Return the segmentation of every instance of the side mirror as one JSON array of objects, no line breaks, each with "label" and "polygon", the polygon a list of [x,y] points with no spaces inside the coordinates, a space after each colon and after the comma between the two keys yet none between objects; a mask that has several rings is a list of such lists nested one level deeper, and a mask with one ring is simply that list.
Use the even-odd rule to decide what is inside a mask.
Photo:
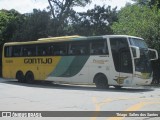
[{"label": "side mirror", "polygon": [[139,47],[134,46],[130,46],[131,50],[132,50],[133,58],[136,59],[140,58],[140,51]]},{"label": "side mirror", "polygon": [[147,49],[149,50],[149,54],[150,60],[157,60],[158,58],[158,54],[157,50],[153,49],[149,49],[151,48]]}]

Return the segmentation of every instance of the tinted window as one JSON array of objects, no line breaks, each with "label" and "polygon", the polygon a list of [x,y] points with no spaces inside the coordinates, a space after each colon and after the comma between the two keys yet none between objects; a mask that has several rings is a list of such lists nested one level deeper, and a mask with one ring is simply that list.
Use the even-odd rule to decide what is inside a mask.
[{"label": "tinted window", "polygon": [[11,56],[17,57],[24,56],[22,57],[33,56],[58,56],[75,55],[90,55],[88,54],[95,55],[101,55],[108,54],[108,48],[107,43],[105,39],[104,40],[100,39],[102,40],[96,40],[78,41],[69,42],[49,43],[42,43],[31,45],[25,45],[13,46],[5,47],[5,56],[8,57],[13,57]]},{"label": "tinted window", "polygon": [[46,56],[53,55],[53,45],[49,44],[38,44],[37,47],[37,56]]},{"label": "tinted window", "polygon": [[19,46],[13,46],[12,49],[12,56],[15,57],[20,57],[22,53],[21,51],[22,49],[21,48],[23,47]]},{"label": "tinted window", "polygon": [[119,72],[132,73],[133,71],[132,67],[132,63],[130,51],[127,40],[126,38],[110,38],[111,49],[113,58],[114,65],[117,72]]},{"label": "tinted window", "polygon": [[11,57],[12,55],[12,46],[7,46],[4,48],[5,52],[4,55],[5,53],[5,57]]},{"label": "tinted window", "polygon": [[53,53],[55,56],[59,56],[60,54],[60,56],[67,55],[67,44],[65,43],[57,43],[53,44]]},{"label": "tinted window", "polygon": [[22,48],[22,56],[36,56],[36,45],[23,45]]},{"label": "tinted window", "polygon": [[20,57],[22,54],[22,47],[20,46],[6,46],[5,49],[5,57]]},{"label": "tinted window", "polygon": [[95,40],[91,42],[91,48],[90,53],[93,55],[101,55],[108,54],[108,47],[106,41],[107,40]]},{"label": "tinted window", "polygon": [[70,43],[69,55],[88,55],[89,53],[89,42],[87,41],[83,42],[85,41],[78,41]]}]

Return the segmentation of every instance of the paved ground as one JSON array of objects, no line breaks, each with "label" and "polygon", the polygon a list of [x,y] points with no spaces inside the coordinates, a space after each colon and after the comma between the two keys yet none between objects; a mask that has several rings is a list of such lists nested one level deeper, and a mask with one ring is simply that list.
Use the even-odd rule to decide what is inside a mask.
[{"label": "paved ground", "polygon": [[[96,86],[91,86],[59,85],[47,84],[49,83],[41,84],[25,84],[19,83],[14,80],[6,80],[0,79],[0,111],[160,111],[160,86],[152,86],[133,88],[123,88],[119,90],[112,88],[105,90],[99,90],[94,87]],[[108,117],[97,117],[73,118],[75,117],[69,118],[70,117],[64,118],[61,117],[57,118],[47,118],[48,119],[56,120],[59,119],[71,120],[71,119],[75,120],[79,119],[92,120],[102,120],[100,119],[109,120],[127,120],[134,119],[132,120],[142,119],[146,120],[151,119],[151,120],[160,119],[160,118],[150,117],[144,117],[146,118],[138,117],[137,118],[133,117],[126,118],[120,117],[116,118]],[[38,120],[45,120],[46,118],[33,118],[31,119]],[[0,120],[11,120],[11,118],[4,118],[0,117]],[[17,119],[22,120],[22,118],[15,118],[13,120]],[[29,119],[27,118],[23,118],[24,119]]]}]

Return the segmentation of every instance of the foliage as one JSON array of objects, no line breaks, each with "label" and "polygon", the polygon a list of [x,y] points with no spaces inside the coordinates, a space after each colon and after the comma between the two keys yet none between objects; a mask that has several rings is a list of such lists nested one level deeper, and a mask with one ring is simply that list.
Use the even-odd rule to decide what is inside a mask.
[{"label": "foliage", "polygon": [[115,34],[125,34],[137,36],[144,38],[148,43],[150,47],[154,48],[160,51],[160,45],[159,47],[160,41],[160,10],[157,10],[156,6],[155,8],[154,6],[151,10],[148,6],[144,6],[130,5],[131,6],[127,6],[121,10],[118,14],[118,18],[119,20],[113,24],[112,28]]},{"label": "foliage", "polygon": [[107,6],[97,6],[95,5],[94,9],[89,10],[86,12],[75,14],[72,15],[74,19],[72,21],[72,25],[73,29],[76,34],[85,35],[98,35],[109,34],[113,34],[113,31],[111,30],[111,26],[113,22],[117,21],[117,13],[116,8],[113,9],[112,10],[110,6],[106,7]]},{"label": "foliage", "polygon": [[39,38],[44,37],[48,37],[48,24],[50,21],[50,14],[44,10],[42,11],[35,9],[34,8],[33,13],[31,13],[25,14],[25,19],[18,29],[16,29],[15,33],[12,39],[14,41],[28,41],[37,40]]},{"label": "foliage", "polygon": [[160,0],[151,0],[150,3],[151,6],[155,6],[159,8],[160,10]]},{"label": "foliage", "polygon": [[18,26],[15,25],[19,24],[20,25],[22,23],[23,19],[23,15],[22,15],[16,11],[12,9],[13,10],[8,11],[4,10],[0,10],[0,44],[4,43],[6,41],[10,40],[13,36],[14,33]]},{"label": "foliage", "polygon": [[131,0],[134,1],[139,5],[146,5],[152,8],[152,7],[156,7],[160,9],[160,0]]},{"label": "foliage", "polygon": [[42,11],[35,9],[34,9],[32,13],[22,14],[21,14],[14,10],[1,10],[0,13],[0,41],[4,43],[4,42],[15,41],[29,41],[36,40],[39,38],[53,36],[74,35],[74,34],[85,35],[89,36],[90,35],[112,34],[111,26],[114,21],[117,21],[117,13],[116,8],[112,9],[109,5],[108,7],[104,6],[100,7],[101,6],[96,6],[91,10],[86,11],[88,12],[78,13],[72,9],[76,6],[81,6],[83,7],[88,4],[91,3],[91,0],[48,0],[50,7],[50,11],[48,12],[44,10]]},{"label": "foliage", "polygon": [[54,29],[54,35],[57,36],[62,35],[63,32],[61,31],[66,28],[65,27],[65,26],[68,21],[67,20],[68,17],[71,11],[72,13],[73,9],[71,9],[75,6],[84,6],[92,1],[88,0],[48,0],[51,10],[52,16],[53,16],[53,20],[51,24],[52,24],[53,27],[57,29]]},{"label": "foliage", "polygon": [[51,10],[51,12],[53,16],[54,20],[55,18],[60,20],[64,19],[62,20],[66,19],[67,16],[74,6],[83,6],[83,7],[87,4],[91,2],[90,0],[48,0]]}]

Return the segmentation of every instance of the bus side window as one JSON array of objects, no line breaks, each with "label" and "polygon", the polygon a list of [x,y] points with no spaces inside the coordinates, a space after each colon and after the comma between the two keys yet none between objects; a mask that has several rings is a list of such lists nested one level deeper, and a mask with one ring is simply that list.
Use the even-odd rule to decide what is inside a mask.
[{"label": "bus side window", "polygon": [[52,49],[53,49],[55,57],[56,56],[62,56],[67,55],[67,44],[63,43],[56,43],[54,44]]},{"label": "bus side window", "polygon": [[37,47],[37,56],[45,56],[49,55],[50,50],[49,52],[48,50],[48,46],[49,48],[48,44],[38,44]]},{"label": "bus side window", "polygon": [[36,56],[36,49],[35,45],[24,45],[22,49],[22,56],[26,57],[27,56]]},{"label": "bus side window", "polygon": [[12,46],[7,46],[3,49],[5,49],[5,54],[4,52],[5,57],[12,57]]},{"label": "bus side window", "polygon": [[90,54],[93,55],[100,55],[109,54],[108,51],[108,46],[106,40],[95,40],[91,42],[91,47]]},{"label": "bus side window", "polygon": [[27,56],[28,52],[27,54],[27,49],[23,48],[22,52],[22,56]]},{"label": "bus side window", "polygon": [[21,46],[13,46],[12,56],[15,57],[20,57],[21,55]]},{"label": "bus side window", "polygon": [[78,41],[74,42],[76,41],[72,42],[71,41],[69,51],[69,55],[88,55],[89,53],[89,42],[87,41],[88,42],[84,41],[86,42],[83,41],[78,42],[80,41]]}]

